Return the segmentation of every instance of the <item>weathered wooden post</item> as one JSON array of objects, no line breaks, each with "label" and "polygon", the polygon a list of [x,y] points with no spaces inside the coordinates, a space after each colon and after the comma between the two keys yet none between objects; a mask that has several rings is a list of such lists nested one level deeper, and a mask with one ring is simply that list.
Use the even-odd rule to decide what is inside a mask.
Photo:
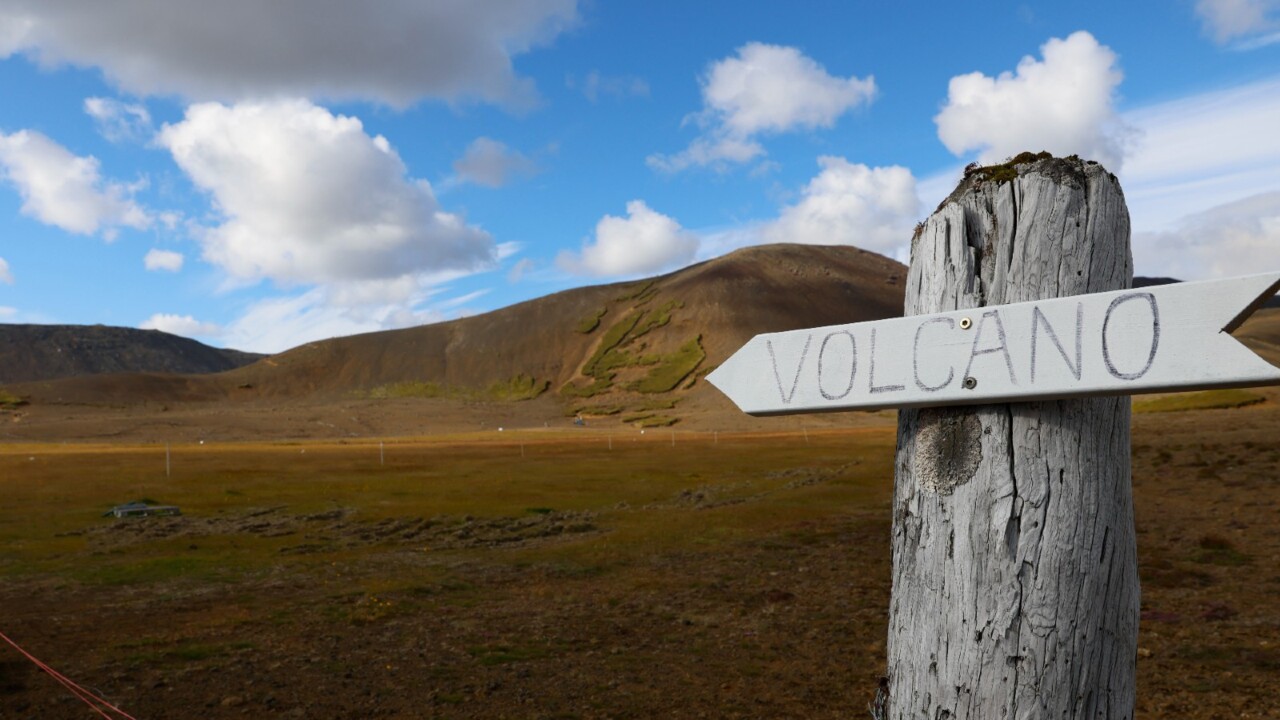
[{"label": "weathered wooden post", "polygon": [[887,678],[878,687],[873,714],[877,719],[996,720],[1001,718],[1116,719],[1133,718],[1139,597],[1131,492],[1128,394],[1280,383],[1280,372],[1228,335],[1280,287],[1280,272],[1131,291],[1128,213],[1116,178],[1096,163],[1026,154],[1005,165],[971,170],[950,197],[914,234],[904,318],[758,335],[707,377],[745,412],[756,415],[899,407],[893,512],[893,588],[890,612]]},{"label": "weathered wooden post", "polygon": [[[1133,718],[1139,597],[1130,467],[1130,402],[1122,396],[960,407],[907,409],[900,412],[893,512],[893,585],[888,648],[889,718],[965,719],[1025,718]],[[979,386],[995,377],[1030,384],[1032,379],[1010,361],[1002,328],[981,320],[984,307],[1129,288],[1132,280],[1128,213],[1119,184],[1102,166],[1070,159],[1044,159],[969,175],[914,235],[906,298],[906,316],[972,308],[973,330],[987,333],[975,342],[964,378]],[[1068,362],[1078,344],[1059,326],[1057,342],[1038,345],[1043,353],[1066,349]]]}]

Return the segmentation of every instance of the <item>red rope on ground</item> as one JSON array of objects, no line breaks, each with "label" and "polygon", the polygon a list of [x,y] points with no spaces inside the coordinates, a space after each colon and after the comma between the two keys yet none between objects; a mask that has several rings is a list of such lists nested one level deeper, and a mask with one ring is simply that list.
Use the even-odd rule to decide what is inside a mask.
[{"label": "red rope on ground", "polygon": [[101,716],[110,720],[117,720],[106,711],[112,711],[127,720],[137,720],[137,719],[105,700],[79,685],[45,663],[32,655],[0,631],[0,638],[10,645],[39,668],[65,687],[80,700],[88,705]]}]

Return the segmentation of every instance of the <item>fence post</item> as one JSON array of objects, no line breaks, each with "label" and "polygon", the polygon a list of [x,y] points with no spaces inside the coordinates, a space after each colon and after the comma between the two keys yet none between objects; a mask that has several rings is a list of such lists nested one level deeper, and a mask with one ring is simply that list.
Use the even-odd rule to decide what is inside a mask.
[{"label": "fence post", "polygon": [[[1133,718],[1139,598],[1130,468],[1130,409],[1128,396],[900,411],[893,506],[893,580],[888,643],[888,717],[937,719],[1036,718]],[[958,187],[913,236],[905,312],[912,315],[973,308],[976,326],[966,376],[1007,372],[1015,384],[1029,386],[1033,379],[1016,374],[998,325],[978,324],[985,306],[1127,288],[1132,282],[1128,213],[1118,181],[1100,165],[1079,160],[1021,156],[1008,166],[970,169]],[[1041,349],[1080,364],[1071,328],[1057,328],[1057,335]]]}]

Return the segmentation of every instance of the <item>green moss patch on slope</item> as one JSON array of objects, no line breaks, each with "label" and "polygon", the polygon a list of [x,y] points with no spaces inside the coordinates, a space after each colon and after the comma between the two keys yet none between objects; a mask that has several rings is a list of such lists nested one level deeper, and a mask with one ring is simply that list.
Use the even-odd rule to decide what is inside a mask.
[{"label": "green moss patch on slope", "polygon": [[596,350],[583,366],[583,374],[600,379],[606,368],[601,366],[606,357],[622,344],[629,334],[644,315],[645,311],[634,311],[610,327],[603,336]]},{"label": "green moss patch on slope", "polygon": [[576,332],[583,334],[589,334],[595,330],[599,325],[602,318],[607,312],[607,307],[602,307],[592,313],[581,318],[575,327]]},{"label": "green moss patch on slope", "polygon": [[27,404],[26,400],[18,396],[3,388],[0,388],[0,409],[15,409]]},{"label": "green moss patch on slope", "polygon": [[674,389],[693,372],[705,360],[706,354],[701,345],[701,334],[684,344],[675,352],[661,357],[661,361],[649,371],[646,377],[630,385],[629,389],[644,393],[664,393]]}]

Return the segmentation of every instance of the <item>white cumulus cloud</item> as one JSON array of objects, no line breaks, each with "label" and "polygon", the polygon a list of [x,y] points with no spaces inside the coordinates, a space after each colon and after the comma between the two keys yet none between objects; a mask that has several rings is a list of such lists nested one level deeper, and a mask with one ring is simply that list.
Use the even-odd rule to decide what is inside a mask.
[{"label": "white cumulus cloud", "polygon": [[107,3],[72,0],[10,0],[0,7],[0,58],[21,52],[46,68],[65,64],[100,67],[109,80],[133,95],[176,94],[193,100],[236,100],[286,96],[304,96],[378,101],[401,106],[429,97],[453,100],[470,98],[525,106],[537,96],[531,80],[515,74],[512,58],[549,42],[577,21],[577,0],[487,0],[483,2],[422,2],[418,0],[386,0],[376,3],[326,3],[319,7],[310,0],[226,0],[218,3],[201,0],[123,0]]},{"label": "white cumulus cloud", "polygon": [[698,236],[684,229],[675,219],[650,209],[641,199],[627,202],[627,218],[605,215],[597,224],[594,242],[587,243],[578,255],[563,250],[557,259],[557,264],[563,269],[574,274],[602,277],[652,273],[692,261],[698,249]]},{"label": "white cumulus cloud", "polygon": [[691,167],[745,162],[764,153],[756,139],[757,135],[833,127],[840,116],[857,107],[871,102],[876,94],[875,78],[839,77],[830,75],[825,68],[796,48],[753,42],[739,48],[736,55],[713,63],[701,81],[704,109],[693,118],[706,130],[687,149],[674,155],[653,154],[647,160],[651,167],[671,172]]},{"label": "white cumulus cloud", "polygon": [[150,271],[161,270],[172,272],[177,272],[182,269],[184,262],[184,255],[178,252],[162,250],[153,248],[147,252],[144,258],[144,268]]},{"label": "white cumulus cloud", "polygon": [[139,325],[139,329],[152,329],[176,335],[194,338],[198,337],[211,338],[221,336],[222,328],[216,324],[200,321],[189,315],[183,315],[156,313]]},{"label": "white cumulus cloud", "polygon": [[799,201],[783,209],[777,219],[765,225],[761,231],[762,241],[831,245],[850,245],[887,255],[902,255],[909,243],[913,226],[918,220],[920,210],[915,178],[908,169],[898,166],[871,168],[839,157],[823,156],[818,161],[822,171],[806,185]]},{"label": "white cumulus cloud", "polygon": [[10,267],[6,260],[4,258],[0,258],[0,283],[12,285],[14,282],[14,278],[11,272]]},{"label": "white cumulus cloud", "polygon": [[534,163],[525,155],[508,147],[502,142],[485,137],[479,137],[467,147],[462,157],[453,163],[453,169],[460,179],[489,187],[501,187],[517,176],[532,174],[536,169]]},{"label": "white cumulus cloud", "polygon": [[125,103],[111,98],[91,97],[84,101],[85,112],[93,118],[101,134],[112,142],[139,141],[149,138],[153,131],[152,121],[149,113],[144,105]]},{"label": "white cumulus cloud", "polygon": [[1052,38],[1041,47],[1043,60],[1024,56],[1013,73],[1007,71],[994,78],[976,72],[951,78],[946,105],[935,118],[940,140],[956,156],[976,150],[982,163],[998,162],[1021,152],[1045,150],[1059,156],[1074,154],[1101,162],[1114,172],[1120,169],[1130,131],[1114,109],[1115,92],[1124,77],[1117,65],[1117,55],[1087,32],[1079,31],[1063,39]]},{"label": "white cumulus cloud", "polygon": [[1280,0],[1197,0],[1195,10],[1206,32],[1219,44],[1243,38],[1242,49],[1251,49],[1280,41]]},{"label": "white cumulus cloud", "polygon": [[707,109],[731,135],[748,136],[763,132],[783,132],[798,128],[829,128],[848,110],[871,101],[876,89],[874,78],[832,77],[822,66],[793,47],[750,43],[738,49],[738,55],[723,60],[711,66],[703,85],[703,94]]},{"label": "white cumulus cloud", "polygon": [[536,268],[536,264],[531,258],[523,258],[514,263],[508,271],[507,276],[508,282],[513,284],[518,283],[529,273]]},{"label": "white cumulus cloud", "polygon": [[368,136],[358,118],[337,115],[302,99],[233,104],[203,103],[189,107],[182,122],[164,127],[156,138],[197,186],[210,194],[224,221],[200,233],[204,258],[241,280],[271,279],[281,284],[387,280],[443,271],[470,271],[487,267],[496,257],[492,236],[441,208],[427,181],[410,178],[403,162],[384,136]]},{"label": "white cumulus cloud", "polygon": [[654,154],[647,157],[646,162],[651,168],[671,173],[678,172],[691,167],[726,167],[730,164],[742,164],[765,154],[764,146],[753,140],[725,136],[696,138],[686,149],[673,155]]},{"label": "white cumulus cloud", "polygon": [[21,212],[42,222],[74,233],[92,235],[101,230],[107,239],[113,239],[120,225],[143,230],[151,225],[151,219],[147,212],[132,200],[132,187],[105,179],[101,176],[99,160],[91,156],[76,156],[60,144],[35,131],[23,130],[10,134],[0,133],[0,174],[16,187],[22,199]]}]

